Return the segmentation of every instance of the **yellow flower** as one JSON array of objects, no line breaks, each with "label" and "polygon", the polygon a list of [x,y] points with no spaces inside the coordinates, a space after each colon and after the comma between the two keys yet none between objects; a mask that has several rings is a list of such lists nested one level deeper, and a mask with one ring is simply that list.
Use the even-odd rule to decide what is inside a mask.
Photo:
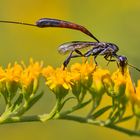
[{"label": "yellow flower", "polygon": [[93,86],[96,91],[100,91],[103,87],[103,80],[105,83],[105,79],[108,80],[106,79],[110,78],[110,72],[109,71],[105,69],[105,70],[100,68],[96,68],[95,72],[93,74]]},{"label": "yellow flower", "polygon": [[27,87],[29,84],[30,86],[30,84],[33,80],[37,80],[42,71],[42,64],[43,66],[42,62],[38,63],[40,62],[33,62],[32,58],[30,61],[30,63],[28,67],[24,66],[25,67],[21,74],[21,79],[20,77],[21,82],[23,85],[23,86]]},{"label": "yellow flower", "polygon": [[6,75],[5,71],[1,66],[0,69],[0,82],[4,81],[6,79]]},{"label": "yellow flower", "polygon": [[124,73],[121,73],[123,72],[119,70],[121,69],[119,69],[111,75],[113,76],[111,77],[114,84],[114,91],[117,93],[125,95],[127,99],[129,99],[131,95],[134,91],[135,90],[134,87],[133,83],[131,79],[130,72],[129,74],[129,70],[127,67]]},{"label": "yellow flower", "polygon": [[71,71],[73,78],[74,81],[82,80],[83,81],[88,80],[94,71],[95,69],[95,63],[94,65],[91,61],[90,63],[86,62],[87,63],[81,63],[83,64],[77,63],[71,66]]},{"label": "yellow flower", "polygon": [[139,117],[140,117],[140,80],[138,80],[137,86],[135,90],[136,91],[132,91],[130,98],[133,108],[133,110],[136,116]]},{"label": "yellow flower", "polygon": [[9,64],[5,71],[6,76],[6,80],[9,81],[19,82],[20,81],[20,77],[22,73],[23,69],[21,66],[22,65],[20,65],[16,63],[15,63],[13,67],[11,67],[11,64]]},{"label": "yellow flower", "polygon": [[136,89],[131,92],[131,101],[135,104],[137,104],[140,108],[140,81],[139,79],[137,85]]},{"label": "yellow flower", "polygon": [[124,85],[125,86],[127,82],[127,77],[122,74],[120,70],[117,70],[117,71],[113,73],[111,78],[114,84],[114,90],[115,92],[119,92],[120,87]]},{"label": "yellow flower", "polygon": [[136,93],[135,94],[137,98],[137,100],[140,104],[140,80],[138,80],[138,83],[136,89]]},{"label": "yellow flower", "polygon": [[52,73],[53,74],[55,70],[55,69],[52,68],[54,67],[48,66],[42,69],[42,74],[46,79],[49,75],[50,77]]},{"label": "yellow flower", "polygon": [[60,86],[61,86],[65,89],[67,90],[71,88],[72,81],[70,80],[72,79],[71,76],[70,72],[69,72],[65,69],[64,71],[63,68],[61,68],[53,69],[52,67],[48,66],[48,67],[43,69],[43,75],[46,79],[46,83],[52,90]]}]

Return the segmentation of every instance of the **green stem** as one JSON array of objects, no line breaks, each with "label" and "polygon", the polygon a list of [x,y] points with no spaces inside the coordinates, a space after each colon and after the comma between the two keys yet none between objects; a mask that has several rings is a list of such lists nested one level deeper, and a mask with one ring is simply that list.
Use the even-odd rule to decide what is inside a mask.
[{"label": "green stem", "polygon": [[107,128],[113,129],[120,132],[124,133],[131,136],[140,136],[140,132],[131,130],[124,128],[121,127],[113,124],[105,125],[104,126],[104,121],[101,121],[89,119],[77,116],[69,115],[65,116],[61,116],[61,114],[58,119],[60,119],[65,120],[63,119],[68,120],[70,120],[82,123],[87,123],[92,125],[103,126]]},{"label": "green stem", "polygon": [[[30,122],[37,121],[44,122],[53,118],[57,112],[58,109],[60,105],[60,100],[58,99],[56,99],[56,103],[53,108],[51,112],[48,114],[38,115],[28,116],[24,116],[10,117],[3,117],[5,118],[1,117],[0,120],[0,124],[10,123],[25,122]],[[21,113],[25,112],[24,111],[23,109]]]},{"label": "green stem", "polygon": [[[107,128],[113,129],[120,132],[127,134],[131,136],[140,136],[140,132],[131,130],[124,128],[121,127],[113,124],[105,125],[104,126],[104,121],[96,120],[89,119],[77,116],[69,115],[63,116],[59,115],[58,118],[54,118],[56,119],[69,120],[78,122],[83,123],[85,123],[98,126],[103,126]],[[28,116],[16,117],[12,117],[8,119],[2,123],[1,124],[11,123],[26,122],[42,122],[42,118],[45,116],[41,115],[35,115],[33,116]],[[45,121],[50,120],[49,116]]]},{"label": "green stem", "polygon": [[15,123],[20,123],[25,122],[23,123],[28,122],[36,122],[40,121],[41,123],[41,116],[37,115],[32,115],[34,116],[28,116],[16,117],[12,117],[5,120],[4,122],[0,123],[0,124],[4,124]]},{"label": "green stem", "polygon": [[45,121],[53,118],[57,112],[61,104],[61,101],[58,97],[56,100],[56,103],[52,110],[49,114],[48,113],[46,117],[43,117],[45,118],[41,121]]}]

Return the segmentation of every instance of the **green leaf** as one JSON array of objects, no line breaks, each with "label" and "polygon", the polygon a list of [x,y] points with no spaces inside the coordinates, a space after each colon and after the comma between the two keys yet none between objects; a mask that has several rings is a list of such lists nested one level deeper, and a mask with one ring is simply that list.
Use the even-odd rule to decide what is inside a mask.
[{"label": "green leaf", "polygon": [[28,103],[28,108],[27,106],[26,111],[30,109],[42,96],[44,92],[42,91],[41,93],[31,98],[29,102]]},{"label": "green leaf", "polygon": [[120,110],[116,111],[116,113],[108,120],[110,120],[110,124],[115,122],[120,116]]},{"label": "green leaf", "polygon": [[22,88],[23,91],[22,91],[24,95],[25,100],[29,100],[29,99],[33,92],[33,81],[30,82],[32,83],[28,84],[30,85],[25,88]]},{"label": "green leaf", "polygon": [[104,107],[97,111],[92,115],[91,114],[90,118],[95,119],[102,115],[103,114],[111,108],[113,106],[107,106],[105,107]]},{"label": "green leaf", "polygon": [[79,81],[77,84],[76,82],[73,86],[72,84],[72,93],[77,97],[75,98],[79,99],[79,96],[81,92],[81,83]]},{"label": "green leaf", "polygon": [[70,97],[66,99],[65,99],[59,108],[59,110],[61,110],[65,104],[67,102],[72,99],[77,99],[74,97]]},{"label": "green leaf", "polygon": [[16,101],[14,103],[12,107],[11,111],[17,110],[22,103],[23,98],[23,94],[20,94]]},{"label": "green leaf", "polygon": [[16,95],[18,88],[19,84],[16,82],[12,81],[10,82],[6,82],[6,89],[8,93],[9,98],[10,102]]},{"label": "green leaf", "polygon": [[80,109],[84,107],[92,101],[91,99],[83,103],[81,103],[73,107],[72,110],[76,110]]},{"label": "green leaf", "polygon": [[92,101],[91,99],[83,103],[79,103],[79,104],[73,107],[69,110],[62,112],[61,115],[66,115],[71,113],[75,111],[84,107]]},{"label": "green leaf", "polygon": [[139,118],[136,118],[135,127],[136,132],[137,131],[139,127],[140,123],[140,122]]},{"label": "green leaf", "polygon": [[115,123],[120,123],[126,121],[127,121],[134,117],[134,115],[130,115],[130,116],[125,117],[120,120],[119,120]]}]

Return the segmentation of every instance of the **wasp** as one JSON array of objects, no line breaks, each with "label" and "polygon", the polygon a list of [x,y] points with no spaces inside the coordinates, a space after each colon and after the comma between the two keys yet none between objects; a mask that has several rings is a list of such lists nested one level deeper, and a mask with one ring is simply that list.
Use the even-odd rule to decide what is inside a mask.
[{"label": "wasp", "polygon": [[[102,55],[108,62],[108,63],[112,61],[116,61],[119,68],[120,66],[122,73],[123,74],[124,74],[125,68],[128,64],[131,67],[135,68],[136,70],[140,71],[140,69],[139,69],[132,65],[128,63],[127,57],[122,55],[118,55],[117,52],[119,51],[119,47],[116,44],[104,42],[94,42],[78,41],[74,41],[72,42],[68,42],[63,44],[59,46],[58,51],[61,54],[66,54],[67,52],[71,52],[70,53],[66,59],[63,64],[65,69],[65,67],[66,67],[72,58],[81,57],[87,57],[92,56],[94,57],[94,61],[97,66],[97,62],[96,60],[97,56]],[[83,53],[80,50],[86,48],[90,48],[87,52]],[[76,54],[73,55],[74,51]]]},{"label": "wasp", "polygon": [[[119,52],[119,47],[113,43],[101,42],[86,28],[85,27],[75,23],[67,21],[57,19],[49,18],[42,18],[38,20],[37,20],[35,24],[26,23],[22,22],[12,21],[0,20],[1,24],[2,23],[19,24],[24,25],[37,27],[41,28],[50,27],[67,28],[69,29],[78,30],[89,36],[98,42],[75,41],[65,43],[61,45],[60,46],[58,49],[59,53],[64,54],[68,52],[70,52],[70,53],[66,59],[63,64],[65,69],[65,66],[66,68],[68,64],[72,58],[81,57],[85,57],[94,56],[94,59],[97,66],[97,62],[96,59],[98,55],[103,55],[105,59],[109,62],[113,61],[117,61],[119,67],[120,66],[122,69],[122,73],[124,73],[124,69],[126,65],[128,65],[132,67],[139,71],[140,71],[139,69],[129,64],[128,64],[127,57],[120,55],[117,54],[118,50]],[[83,54],[80,50],[84,48],[88,48],[91,47],[87,52]],[[73,53],[74,52],[77,54],[73,55]],[[116,60],[113,59],[115,58]]]},{"label": "wasp", "polygon": [[[70,53],[67,58],[64,62],[63,64],[65,68],[66,67],[70,61],[71,58],[80,57],[85,57],[94,56],[94,61],[96,64],[97,66],[97,62],[96,60],[97,56],[102,55],[103,55],[106,60],[110,62],[111,61],[115,61],[111,58],[114,57],[115,57],[117,52],[118,52],[119,49],[118,46],[112,43],[100,42],[94,42],[78,41],[74,41],[72,42],[68,42],[63,44],[59,46],[58,51],[61,54],[66,54],[67,52],[71,52]],[[80,50],[86,48],[91,48],[88,51],[83,54]],[[77,54],[73,55],[74,51]]]}]

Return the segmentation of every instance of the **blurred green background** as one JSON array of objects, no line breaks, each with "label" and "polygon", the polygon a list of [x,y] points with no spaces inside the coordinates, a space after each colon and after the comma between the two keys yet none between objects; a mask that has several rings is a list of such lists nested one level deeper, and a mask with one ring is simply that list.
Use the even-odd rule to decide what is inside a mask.
[{"label": "blurred green background", "polygon": [[[140,68],[140,59],[139,55],[140,51],[140,1],[138,0],[65,0],[0,0],[0,20],[6,20],[21,21],[29,23],[34,23],[38,19],[44,17],[57,18],[75,22],[85,26],[101,41],[112,42],[118,45],[120,49],[119,53],[127,56],[130,63]],[[74,40],[78,40],[93,41],[91,38],[77,31],[70,30],[64,29],[49,28],[43,29],[19,25],[5,24],[0,23],[0,28],[0,64],[5,67],[9,62],[21,61],[22,60],[27,63],[30,57],[34,58],[34,60],[43,60],[45,65],[60,66],[65,58],[67,56],[62,56],[57,53],[57,46],[65,42]],[[51,121],[44,124],[42,123],[24,123],[14,124],[0,125],[0,139],[5,140],[39,140],[37,139],[45,140],[47,139],[52,140],[60,139],[58,140],[82,140],[101,139],[116,140],[121,139],[125,140],[134,139],[140,139],[136,137],[131,137],[112,130],[94,126],[86,125],[68,121]],[[38,102],[28,114],[32,114],[41,113],[48,111],[52,106],[54,102],[54,97],[50,94],[45,94],[43,98]],[[140,73],[136,71],[132,70],[132,76],[135,81],[139,77]],[[116,69],[116,64],[112,64],[108,67],[112,70]],[[105,66],[105,62],[102,57],[99,61],[101,65]],[[79,59],[74,61],[80,61]]]}]

